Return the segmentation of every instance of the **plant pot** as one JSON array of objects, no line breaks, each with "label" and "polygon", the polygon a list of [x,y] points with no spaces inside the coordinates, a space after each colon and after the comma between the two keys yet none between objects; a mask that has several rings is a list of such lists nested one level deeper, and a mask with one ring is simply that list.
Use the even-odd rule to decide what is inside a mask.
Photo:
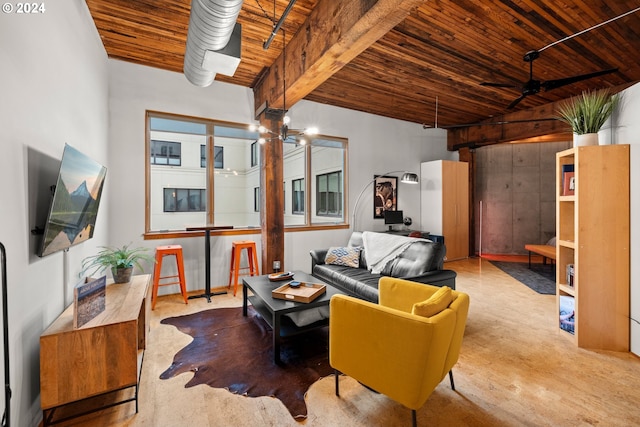
[{"label": "plant pot", "polygon": [[574,147],[598,145],[598,133],[588,133],[586,134],[581,134],[579,135],[574,133],[573,138]]},{"label": "plant pot", "polygon": [[114,267],[111,270],[113,277],[115,283],[126,283],[130,282],[133,270],[133,267],[122,268],[118,268]]}]

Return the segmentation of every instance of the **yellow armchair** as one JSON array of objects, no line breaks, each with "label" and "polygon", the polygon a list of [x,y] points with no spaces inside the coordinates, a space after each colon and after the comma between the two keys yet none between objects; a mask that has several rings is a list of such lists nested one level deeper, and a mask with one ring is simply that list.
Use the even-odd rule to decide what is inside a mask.
[{"label": "yellow armchair", "polygon": [[413,425],[416,426],[416,410],[422,407],[433,391],[449,372],[452,389],[454,386],[452,368],[458,360],[469,307],[469,296],[463,292],[452,291],[454,299],[448,307],[432,317],[425,317],[412,314],[412,308],[415,303],[425,301],[441,288],[391,277],[382,277],[379,282],[379,303],[377,304],[344,295],[335,295],[330,301],[330,326],[329,343],[330,364],[335,370],[336,395],[339,395],[339,372],[350,376],[370,388],[389,397],[412,410]]}]

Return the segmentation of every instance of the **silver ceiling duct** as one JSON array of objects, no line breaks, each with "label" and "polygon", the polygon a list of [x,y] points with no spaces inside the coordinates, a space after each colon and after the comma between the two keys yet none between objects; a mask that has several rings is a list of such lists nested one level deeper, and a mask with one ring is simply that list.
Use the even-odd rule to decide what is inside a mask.
[{"label": "silver ceiling duct", "polygon": [[184,74],[192,84],[202,87],[209,86],[214,80],[216,73],[220,73],[232,76],[240,61],[241,26],[236,22],[244,0],[192,0],[190,17],[184,62]]}]

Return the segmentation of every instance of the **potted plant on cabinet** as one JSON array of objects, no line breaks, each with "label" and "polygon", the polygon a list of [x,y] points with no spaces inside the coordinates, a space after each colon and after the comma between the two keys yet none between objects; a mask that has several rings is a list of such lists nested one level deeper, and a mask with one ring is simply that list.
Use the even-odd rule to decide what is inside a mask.
[{"label": "potted plant on cabinet", "polygon": [[618,105],[620,101],[620,94],[611,94],[610,89],[602,89],[594,91],[584,91],[582,94],[560,103],[557,107],[558,119],[570,125],[574,134],[574,146],[589,145],[597,145],[598,141],[598,132],[611,115]]},{"label": "potted plant on cabinet", "polygon": [[155,259],[152,255],[148,253],[149,249],[143,247],[133,248],[129,248],[129,244],[122,247],[102,247],[101,251],[94,255],[86,258],[82,261],[82,271],[92,270],[90,276],[94,274],[105,270],[108,268],[111,270],[115,283],[129,283],[134,266],[142,270],[141,261],[147,261],[155,263]]}]

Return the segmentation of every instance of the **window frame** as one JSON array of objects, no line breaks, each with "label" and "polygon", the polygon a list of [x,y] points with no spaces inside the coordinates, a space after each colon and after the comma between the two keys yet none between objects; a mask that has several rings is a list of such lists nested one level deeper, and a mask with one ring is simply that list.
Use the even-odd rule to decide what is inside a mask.
[{"label": "window frame", "polygon": [[[304,217],[303,221],[299,224],[284,224],[284,232],[320,229],[340,229],[349,227],[347,207],[348,189],[347,181],[348,177],[348,139],[324,135],[318,135],[309,140],[304,147],[304,212],[300,215]],[[342,218],[338,221],[319,221],[313,214],[314,206],[312,189],[314,180],[312,174],[311,160],[313,143],[314,138],[320,140],[320,146],[333,147],[326,143],[338,143],[334,147],[340,149],[340,153],[335,153],[342,158],[340,165],[343,177],[342,198],[341,202],[343,207]],[[191,122],[195,125],[202,125],[206,126],[206,131],[199,131],[196,126],[194,135],[205,135],[206,139],[205,149],[207,158],[213,158],[214,142],[214,130],[216,126],[245,128],[245,124],[214,119],[188,116],[151,110],[145,110],[145,230],[143,235],[144,239],[158,239],[193,235],[193,233],[179,228],[160,229],[158,224],[151,230],[152,219],[151,200],[152,184],[157,188],[159,183],[151,183],[151,169],[157,165],[152,163],[150,155],[151,145],[151,120],[156,118],[176,121]],[[205,196],[207,209],[206,214],[206,223],[214,223],[215,208],[214,203],[215,196],[210,193],[210,188],[214,186],[214,176],[219,173],[209,164],[206,168],[206,187]],[[220,231],[213,234],[234,234],[259,233],[261,229],[250,223],[246,226],[237,226],[231,231]],[[262,149],[257,140],[251,143],[249,151],[253,152],[255,146],[255,152],[250,154],[256,162],[255,167],[262,168]],[[287,182],[283,186],[283,211],[285,215],[287,210],[286,195]],[[164,194],[159,211],[156,205],[156,212],[164,212]],[[257,200],[258,211],[252,213],[261,213],[259,196]],[[159,128],[153,128],[162,132],[166,132]],[[182,157],[180,163],[185,163]],[[335,219],[341,215],[334,215]]]}]

